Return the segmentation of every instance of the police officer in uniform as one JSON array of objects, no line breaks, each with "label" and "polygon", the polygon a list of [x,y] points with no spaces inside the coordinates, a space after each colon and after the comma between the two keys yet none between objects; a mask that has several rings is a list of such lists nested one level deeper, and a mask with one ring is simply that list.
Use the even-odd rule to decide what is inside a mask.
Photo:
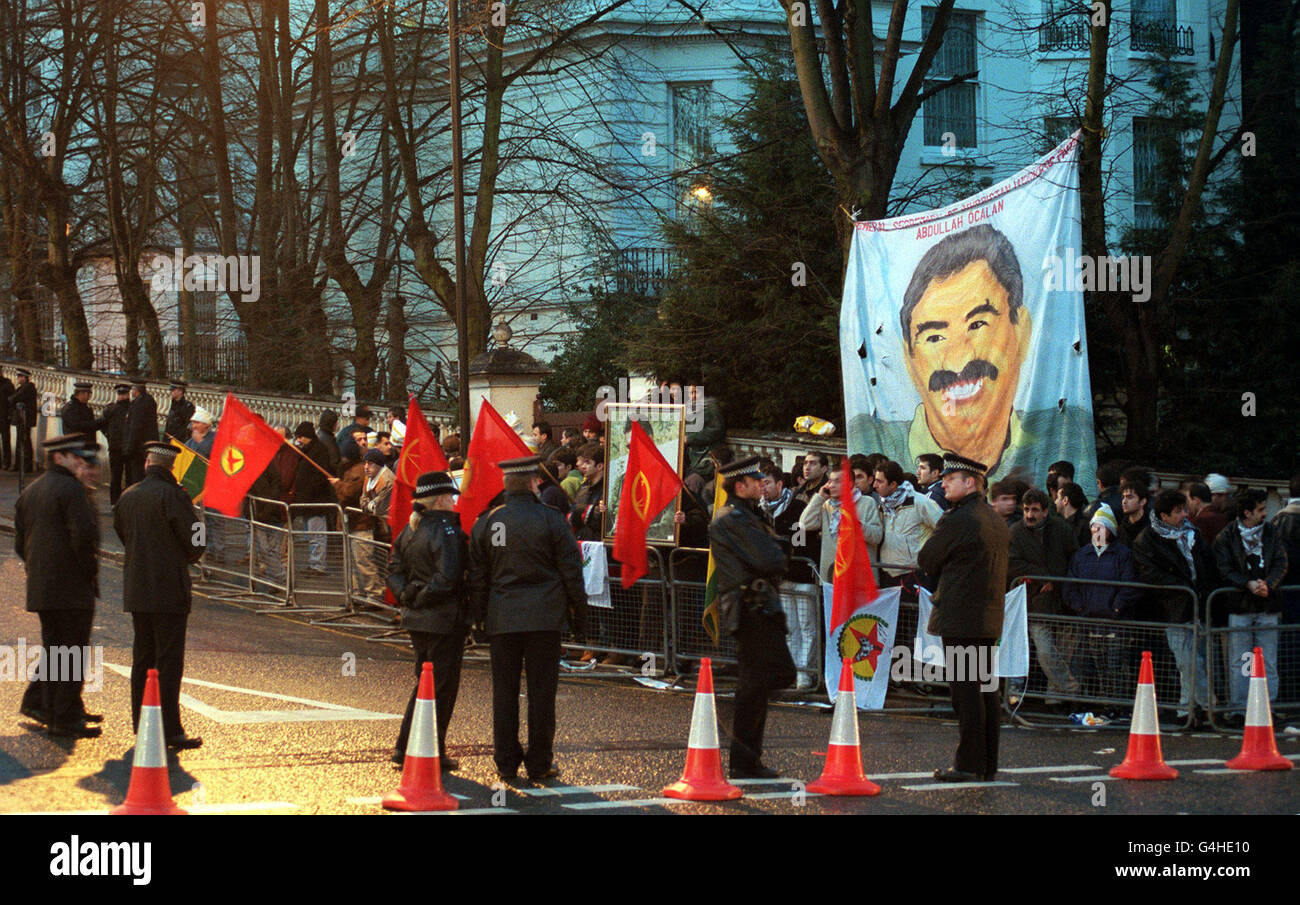
[{"label": "police officer in uniform", "polygon": [[96,419],[89,401],[92,389],[92,383],[77,380],[74,384],[74,394],[59,411],[64,434],[85,434],[91,441],[102,426],[102,422]]},{"label": "police officer in uniform", "polygon": [[720,621],[723,628],[736,637],[738,670],[730,761],[730,776],[744,778],[777,778],[781,773],[762,764],[761,758],[768,700],[773,692],[796,682],[796,671],[787,645],[785,616],[779,598],[779,584],[787,568],[787,555],[756,505],[762,494],[762,474],[759,457],[748,457],[718,469],[728,498],[715,514],[708,533],[718,581]]},{"label": "police officer in uniform", "polygon": [[127,474],[126,479],[128,487],[142,479],[145,466],[145,444],[158,441],[157,408],[156,401],[148,391],[146,381],[142,378],[131,379],[131,400],[128,408],[126,447]]},{"label": "police officer in uniform", "polygon": [[115,505],[121,495],[127,454],[125,450],[127,419],[130,402],[129,396],[130,384],[116,384],[115,389],[117,400],[105,407],[101,420],[103,424],[102,429],[108,438],[108,451],[110,475],[110,502]]},{"label": "police officer in uniform", "polygon": [[22,472],[31,472],[34,467],[34,460],[31,436],[31,431],[36,425],[39,406],[35,387],[30,378],[31,374],[29,370],[20,368],[16,372],[18,382],[16,390],[9,398],[10,419],[16,433],[14,468]]},{"label": "police officer in uniform", "polygon": [[187,619],[191,608],[190,564],[198,561],[205,549],[204,534],[188,494],[177,483],[170,470],[178,451],[172,444],[156,441],[147,444],[143,478],[125,490],[114,509],[114,527],[124,545],[123,598],[125,611],[132,615],[134,634],[131,680],[133,730],[137,726],[148,668],[158,669],[161,710],[165,743],[171,749],[199,748],[203,739],[187,736],[181,725],[179,707]]},{"label": "police officer in uniform", "polygon": [[953,768],[934,770],[935,779],[947,782],[992,781],[996,776],[1000,725],[1000,701],[992,667],[995,644],[1001,635],[1011,530],[984,498],[986,465],[946,452],[941,477],[946,498],[951,505],[918,553],[918,563],[932,592],[933,610],[927,631],[942,637],[946,661],[957,674],[948,676],[953,708],[957,715],[960,737]]},{"label": "police officer in uniform", "polygon": [[171,405],[166,418],[164,429],[166,435],[162,439],[166,440],[168,435],[183,443],[190,438],[189,425],[196,408],[195,404],[186,398],[187,382],[181,378],[172,381],[170,385]]},{"label": "police officer in uniform", "polygon": [[[473,614],[489,635],[493,688],[494,756],[499,776],[513,781],[522,762],[533,782],[559,775],[552,761],[561,636],[567,622],[579,644],[587,630],[587,602],[578,545],[563,515],[538,500],[540,456],[531,456],[497,462],[504,476],[504,502],[479,518],[471,531],[469,578]],[[527,671],[528,724],[529,738],[526,754],[518,740],[518,705],[521,669]]]},{"label": "police officer in uniform", "polygon": [[[46,671],[54,667],[49,654],[54,647],[79,648],[76,657],[83,656],[90,643],[97,585],[98,524],[96,515],[79,478],[84,457],[96,455],[83,435],[67,435],[51,438],[44,446],[49,462],[44,474],[26,488],[17,500],[14,525],[16,552],[27,566],[26,609],[39,615]],[[48,726],[50,736],[87,738],[99,736],[100,728],[86,724],[100,721],[100,716],[86,713],[81,695],[86,663],[82,661],[78,680],[46,674],[30,684],[23,697],[19,712]],[[77,668],[67,657],[59,657],[58,668]]]},{"label": "police officer in uniform", "polygon": [[413,492],[412,514],[393,544],[387,584],[401,606],[402,625],[410,636],[415,656],[416,684],[407,705],[392,758],[395,763],[403,763],[418,690],[418,681],[424,662],[433,662],[437,709],[437,733],[442,770],[455,770],[459,763],[445,755],[447,732],[458,694],[465,638],[469,625],[468,590],[464,576],[468,561],[468,538],[460,527],[459,514],[454,510],[453,495],[458,491],[447,472],[435,471],[420,475]]}]

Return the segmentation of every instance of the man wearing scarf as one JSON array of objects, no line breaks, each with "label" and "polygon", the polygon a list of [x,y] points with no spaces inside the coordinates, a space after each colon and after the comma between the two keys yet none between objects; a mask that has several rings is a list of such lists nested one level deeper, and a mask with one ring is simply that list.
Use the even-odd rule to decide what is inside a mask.
[{"label": "man wearing scarf", "polygon": [[927,496],[916,493],[912,484],[906,480],[900,464],[886,460],[876,466],[873,476],[873,487],[880,501],[883,536],[879,550],[882,587],[903,586],[906,600],[915,601],[917,593],[916,582],[917,558],[920,549],[931,535],[943,513],[939,505]]},{"label": "man wearing scarf", "polygon": [[[1289,558],[1273,524],[1265,523],[1267,495],[1263,490],[1247,490],[1239,493],[1235,499],[1237,516],[1220,532],[1213,545],[1218,569],[1225,583],[1238,589],[1238,593],[1228,595],[1228,625],[1234,629],[1228,635],[1230,699],[1234,708],[1245,708],[1249,677],[1243,674],[1242,663],[1249,663],[1253,649],[1258,645],[1263,651],[1270,700],[1276,700],[1279,684],[1277,657],[1281,599],[1277,590],[1287,572]],[[1234,714],[1233,722],[1243,718]]]},{"label": "man wearing scarf", "polygon": [[1154,592],[1167,623],[1166,639],[1179,668],[1181,719],[1196,705],[1204,706],[1208,700],[1204,644],[1196,644],[1193,620],[1197,615],[1194,600],[1187,592],[1175,588],[1190,588],[1201,598],[1216,586],[1217,570],[1212,552],[1204,537],[1188,520],[1186,499],[1180,491],[1170,489],[1159,492],[1151,509],[1150,525],[1137,536],[1132,548],[1141,582],[1169,586],[1171,590]]}]

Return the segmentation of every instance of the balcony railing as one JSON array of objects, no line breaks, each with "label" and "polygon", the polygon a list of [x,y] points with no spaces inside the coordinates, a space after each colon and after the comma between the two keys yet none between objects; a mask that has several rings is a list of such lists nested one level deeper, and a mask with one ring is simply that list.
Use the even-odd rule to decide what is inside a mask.
[{"label": "balcony railing", "polygon": [[1087,19],[1080,17],[1043,23],[1038,28],[1038,50],[1042,52],[1063,51],[1088,51],[1090,47],[1090,26]]},{"label": "balcony railing", "polygon": [[674,273],[676,262],[672,249],[659,247],[633,247],[620,250],[610,259],[605,271],[607,284],[612,284],[614,291],[651,296],[658,296]]},{"label": "balcony railing", "polygon": [[1194,56],[1194,33],[1191,26],[1180,26],[1164,20],[1131,18],[1130,23],[1130,50],[1159,53],[1167,53],[1173,56]]}]

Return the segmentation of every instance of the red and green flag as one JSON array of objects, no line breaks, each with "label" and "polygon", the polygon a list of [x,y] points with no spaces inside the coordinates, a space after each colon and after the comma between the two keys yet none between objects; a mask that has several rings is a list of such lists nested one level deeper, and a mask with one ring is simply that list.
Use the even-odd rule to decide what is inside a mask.
[{"label": "red and green flag", "polygon": [[613,548],[614,557],[622,563],[621,583],[624,588],[630,587],[649,570],[646,540],[648,526],[679,493],[682,483],[680,478],[646,434],[640,424],[634,420],[631,424],[627,467],[621,489]]},{"label": "red and green flag", "polygon": [[204,488],[204,506],[231,517],[240,516],[243,499],[251,486],[265,469],[285,441],[283,435],[246,407],[232,394],[228,393],[213,446],[210,467],[206,470]]}]

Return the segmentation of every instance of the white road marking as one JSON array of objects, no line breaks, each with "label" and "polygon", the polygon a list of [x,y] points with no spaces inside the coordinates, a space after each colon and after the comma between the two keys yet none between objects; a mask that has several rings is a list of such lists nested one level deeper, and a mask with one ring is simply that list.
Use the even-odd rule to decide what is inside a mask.
[{"label": "white road marking", "polygon": [[[347,804],[360,805],[380,805],[383,800],[383,796],[369,796],[365,797],[352,797],[345,800]],[[466,801],[470,800],[469,796],[452,793],[453,797],[461,801]]]},{"label": "white road marking", "polygon": [[903,786],[904,790],[917,791],[979,789],[1017,787],[1019,783],[996,781],[990,782],[979,782],[957,783],[937,782],[912,786]]},{"label": "white road marking", "polygon": [[999,772],[1018,774],[1031,774],[1057,772],[1093,771],[1101,769],[1094,765],[1076,765],[1025,767],[1018,767],[1012,768],[1000,767]]},{"label": "white road marking", "polygon": [[[306,705],[315,708],[310,710],[277,710],[227,711],[205,703],[183,692],[179,697],[180,704],[219,724],[289,723],[294,722],[401,720],[400,715],[375,712],[353,707],[184,677],[181,683],[201,687]],[[130,677],[130,667],[105,662],[105,667],[124,677]]]},{"label": "white road marking", "polygon": [[826,797],[819,793],[814,793],[801,790],[799,791],[775,791],[749,794],[748,792],[744,797],[745,800],[767,800],[790,799],[796,796],[804,796],[808,798],[813,798]]},{"label": "white road marking", "polygon": [[618,791],[640,791],[640,787],[623,784],[606,784],[602,785],[576,786],[557,786],[518,790],[530,797],[540,797],[591,794]]},{"label": "white road marking", "polygon": [[1184,766],[1215,765],[1222,764],[1225,760],[1221,758],[1217,759],[1211,758],[1209,759],[1194,759],[1168,760],[1164,762],[1170,766]]},{"label": "white road marking", "polygon": [[563,807],[576,810],[589,810],[623,808],[633,808],[672,805],[696,803],[677,799],[665,798],[654,798],[619,800],[609,800],[593,802],[585,802],[565,803]]},{"label": "white road marking", "polygon": [[1084,776],[1066,777],[1051,777],[1051,781],[1056,782],[1067,782],[1065,783],[1082,782],[1107,781],[1115,778],[1106,773],[1098,774]]},{"label": "white road marking", "polygon": [[[223,804],[186,804],[178,805],[193,815],[209,815],[274,810],[298,810],[301,806],[292,802],[234,802]],[[59,810],[16,812],[3,812],[0,816],[102,816],[108,814],[109,808],[93,810]]]},{"label": "white road marking", "polygon": [[737,786],[758,785],[763,785],[768,784],[775,785],[784,784],[788,785],[795,782],[800,782],[801,780],[783,777],[773,778],[774,779],[752,778],[748,778],[728,779],[730,783]]},{"label": "white road marking", "polygon": [[394,811],[390,813],[400,816],[445,815],[453,816],[460,815],[465,816],[495,814],[518,814],[516,810],[503,807],[490,807],[486,808],[478,808],[438,811]]}]

